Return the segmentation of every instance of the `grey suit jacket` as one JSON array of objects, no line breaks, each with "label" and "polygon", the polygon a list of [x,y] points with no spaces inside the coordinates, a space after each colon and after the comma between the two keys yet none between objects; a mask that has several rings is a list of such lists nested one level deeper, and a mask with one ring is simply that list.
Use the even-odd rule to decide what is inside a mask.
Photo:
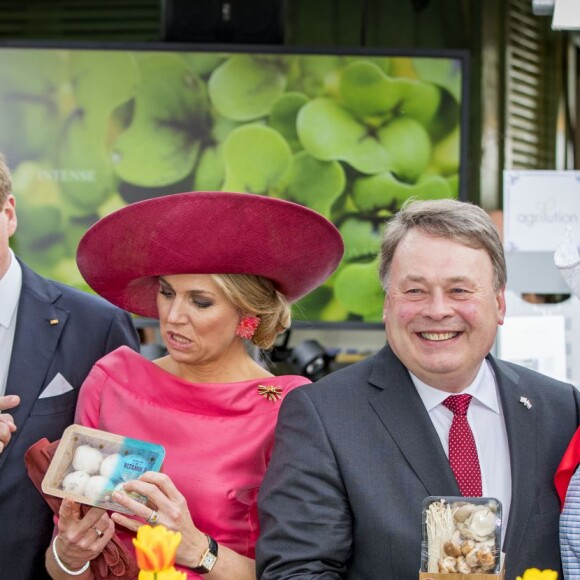
[{"label": "grey suit jacket", "polygon": [[[14,418],[17,429],[7,447],[0,455],[0,528],[3,532],[0,538],[0,580],[39,580],[45,578],[44,554],[52,536],[53,527],[52,512],[27,475],[23,458],[26,451],[32,444],[43,438],[53,441],[59,439],[64,429],[73,422],[78,390],[93,364],[104,355],[124,344],[139,350],[139,340],[129,314],[119,309],[102,299],[43,278],[21,263],[23,280],[17,315],[17,323],[7,383],[6,394],[18,394],[22,403],[10,412]],[[54,397],[39,398],[40,394],[53,379],[60,372],[74,390]],[[58,320],[58,324],[50,324],[50,320]]]},{"label": "grey suit jacket", "polygon": [[[314,579],[385,580],[417,580],[421,559],[421,504],[427,496],[456,496],[460,493],[439,438],[408,373],[388,346],[376,355],[290,393],[283,402],[279,416],[273,455],[259,494],[261,532],[257,547],[258,577],[264,580]],[[510,516],[503,548],[506,553],[507,579],[513,580],[528,567],[561,571],[558,536],[559,504],[553,482],[554,472],[580,420],[580,394],[575,388],[516,365],[490,358],[497,380],[506,424],[512,470],[512,500]],[[519,402],[521,395],[533,402],[530,410]]]}]

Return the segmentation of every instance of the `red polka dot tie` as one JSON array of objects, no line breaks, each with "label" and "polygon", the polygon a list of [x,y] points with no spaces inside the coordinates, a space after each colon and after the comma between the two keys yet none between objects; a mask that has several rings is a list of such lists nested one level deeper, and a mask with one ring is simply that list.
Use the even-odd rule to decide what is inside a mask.
[{"label": "red polka dot tie", "polygon": [[467,420],[467,411],[472,398],[470,394],[448,396],[442,403],[453,412],[453,418],[449,433],[449,461],[462,495],[466,497],[482,497],[482,487],[480,466],[474,436]]}]

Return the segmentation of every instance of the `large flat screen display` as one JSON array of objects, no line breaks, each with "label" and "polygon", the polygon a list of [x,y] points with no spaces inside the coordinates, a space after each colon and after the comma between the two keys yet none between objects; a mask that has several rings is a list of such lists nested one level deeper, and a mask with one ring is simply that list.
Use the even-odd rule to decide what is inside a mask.
[{"label": "large flat screen display", "polygon": [[465,198],[466,181],[466,53],[403,53],[354,50],[329,53],[274,47],[166,45],[14,45],[0,44],[0,146],[12,170],[19,222],[12,244],[20,257],[42,274],[89,291],[76,268],[75,253],[79,238],[97,219],[122,206],[151,197],[192,190],[229,190],[277,197],[303,204],[331,219],[340,230],[346,245],[345,257],[335,275],[295,306],[294,319],[299,323],[361,325],[380,323],[383,297],[375,263],[381,235],[390,217],[407,198]]}]

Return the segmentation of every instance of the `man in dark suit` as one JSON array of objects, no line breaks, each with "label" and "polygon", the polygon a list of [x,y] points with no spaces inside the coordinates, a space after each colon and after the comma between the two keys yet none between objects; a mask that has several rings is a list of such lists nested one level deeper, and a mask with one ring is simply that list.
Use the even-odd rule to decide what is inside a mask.
[{"label": "man in dark suit", "polygon": [[387,225],[381,248],[380,279],[386,294],[383,313],[388,344],[377,354],[291,393],[282,404],[272,459],[259,493],[261,533],[257,548],[258,577],[264,580],[298,579],[417,580],[421,564],[422,504],[426,497],[460,496],[465,483],[450,467],[449,431],[455,418],[444,402],[457,393],[470,400],[466,419],[475,442],[479,494],[499,499],[503,507],[502,550],[505,554],[506,579],[512,580],[530,567],[561,571],[558,537],[559,504],[553,481],[554,472],[580,420],[580,395],[574,387],[489,355],[498,329],[505,316],[506,265],[498,232],[485,211],[474,205],[453,200],[408,203]]},{"label": "man in dark suit", "polygon": [[16,230],[17,223],[14,197],[11,193],[11,180],[4,158],[0,153],[0,474],[0,580],[40,580],[47,577],[43,560],[53,532],[52,512],[28,477],[23,456],[32,444],[43,438],[53,441],[60,438],[64,429],[72,424],[79,388],[94,363],[104,355],[124,344],[139,350],[139,340],[129,314],[113,306],[104,300],[39,276],[14,256],[7,243]]}]

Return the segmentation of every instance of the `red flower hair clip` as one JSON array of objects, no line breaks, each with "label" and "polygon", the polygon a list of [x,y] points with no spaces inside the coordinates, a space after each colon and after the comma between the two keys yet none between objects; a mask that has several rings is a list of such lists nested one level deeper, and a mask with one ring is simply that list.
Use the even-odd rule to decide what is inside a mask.
[{"label": "red flower hair clip", "polygon": [[243,316],[240,321],[236,329],[236,336],[240,337],[247,340],[251,340],[255,333],[260,323],[260,319],[255,316]]}]

